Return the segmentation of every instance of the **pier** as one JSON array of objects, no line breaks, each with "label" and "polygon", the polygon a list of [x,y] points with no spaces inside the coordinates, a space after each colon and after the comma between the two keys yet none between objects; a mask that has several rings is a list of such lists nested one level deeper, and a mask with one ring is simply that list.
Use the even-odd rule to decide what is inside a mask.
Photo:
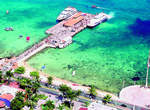
[{"label": "pier", "polygon": [[[52,48],[56,48],[59,47],[59,43],[63,41],[66,37],[72,37],[78,33],[83,30],[87,27],[87,23],[89,23],[89,22],[95,15],[87,13],[78,12],[76,13],[70,17],[60,22],[44,32],[49,35],[48,36],[48,37],[41,41],[40,43],[36,44],[29,49],[24,52],[21,54],[15,57],[12,58],[14,59],[9,60],[9,64],[8,61],[4,61],[1,65],[0,63],[0,70],[4,70],[2,67],[4,66],[7,67],[5,70],[10,69],[13,65],[14,67],[14,63],[20,63],[26,60],[37,53],[44,49],[48,47]],[[14,68],[15,70],[15,67]]]}]

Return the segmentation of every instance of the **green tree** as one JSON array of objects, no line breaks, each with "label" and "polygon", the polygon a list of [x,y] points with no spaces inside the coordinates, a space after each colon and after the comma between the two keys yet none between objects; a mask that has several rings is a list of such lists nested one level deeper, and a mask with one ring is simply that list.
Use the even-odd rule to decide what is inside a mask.
[{"label": "green tree", "polygon": [[13,110],[19,110],[25,106],[24,99],[23,97],[16,97],[11,101],[10,108]]},{"label": "green tree", "polygon": [[62,93],[64,98],[64,95],[66,92],[71,90],[71,88],[66,85],[64,85],[62,84],[59,88],[59,89]]},{"label": "green tree", "polygon": [[12,76],[13,78],[13,74],[15,73],[11,72],[11,70],[10,70],[6,72],[6,76],[8,79],[8,84],[10,84],[10,80]]},{"label": "green tree", "polygon": [[22,91],[18,91],[20,92],[17,92],[15,98],[23,98],[22,101],[25,97],[25,96]]},{"label": "green tree", "polygon": [[47,79],[47,83],[48,85],[52,85],[52,83],[53,77],[49,76]]},{"label": "green tree", "polygon": [[37,104],[39,97],[38,99],[37,95],[34,94],[31,96],[30,97],[26,102],[26,104],[29,108],[30,106],[30,110],[34,110],[34,108]]},{"label": "green tree", "polygon": [[54,102],[49,99],[48,101],[45,101],[47,102],[43,105],[44,107],[44,109],[42,108],[44,110],[54,110],[55,107]]},{"label": "green tree", "polygon": [[92,95],[92,98],[97,95],[96,89],[95,89],[93,85],[92,85],[90,89],[89,88],[89,93],[91,97]]},{"label": "green tree", "polygon": [[59,104],[59,108],[58,106],[57,109],[62,110],[65,108],[64,106]]},{"label": "green tree", "polygon": [[32,84],[34,85],[32,87],[35,91],[36,94],[37,92],[37,90],[41,87],[40,82],[36,81]]},{"label": "green tree", "polygon": [[23,77],[21,78],[17,78],[17,81],[20,83],[20,87],[24,89],[24,88],[28,87],[26,88],[31,87],[32,87],[33,82],[32,84],[31,79]]},{"label": "green tree", "polygon": [[65,95],[69,100],[70,98],[70,106],[71,108],[72,101],[77,99],[77,96],[75,91],[69,90],[67,92],[66,90],[66,95]]},{"label": "green tree", "polygon": [[23,67],[18,67],[17,70],[16,68],[14,72],[18,74],[24,74],[25,72],[25,67],[21,66]]},{"label": "green tree", "polygon": [[85,106],[87,107],[91,104],[90,103],[89,101],[84,101]]},{"label": "green tree", "polygon": [[26,94],[29,101],[30,97],[33,93],[33,91],[29,88],[25,88],[26,92],[25,90],[25,94]]},{"label": "green tree", "polygon": [[112,101],[111,98],[111,97],[108,93],[103,99],[103,103],[106,104],[110,101]]},{"label": "green tree", "polygon": [[77,96],[80,96],[82,92],[81,90],[77,90],[76,93]]},{"label": "green tree", "polygon": [[3,76],[0,72],[0,83],[4,82],[3,81],[2,78],[3,80]]},{"label": "green tree", "polygon": [[39,72],[35,71],[31,72],[30,71],[30,76],[37,77],[39,77]]}]

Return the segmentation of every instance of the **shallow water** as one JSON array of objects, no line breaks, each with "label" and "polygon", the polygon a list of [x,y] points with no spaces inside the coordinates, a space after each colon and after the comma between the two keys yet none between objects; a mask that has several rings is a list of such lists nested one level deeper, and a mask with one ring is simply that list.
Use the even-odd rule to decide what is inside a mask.
[{"label": "shallow water", "polygon": [[[43,65],[46,65],[45,73],[61,78],[69,80],[78,83],[88,85],[93,85],[98,88],[104,90],[117,93],[121,90],[122,86],[123,80],[125,80],[125,86],[133,85],[134,80],[141,79],[135,82],[138,84],[144,84],[145,82],[146,70],[148,53],[150,45],[150,39],[149,41],[150,33],[150,9],[149,11],[150,2],[147,0],[120,0],[96,0],[92,1],[88,0],[75,0],[63,0],[65,1],[57,0],[58,1],[52,0],[19,0],[9,1],[0,0],[0,8],[1,6],[0,15],[0,57],[6,57],[20,54],[35,43],[39,42],[39,41],[47,36],[44,34],[45,30],[51,27],[57,23],[56,19],[60,12],[66,7],[70,5],[84,12],[96,14],[104,10],[110,17],[110,19],[98,26],[92,29],[86,29],[81,32],[73,37],[73,43],[67,47],[63,49],[58,49],[48,48],[42,51],[31,58],[26,62],[31,66],[39,70],[41,69]],[[4,31],[4,27],[13,27],[15,31],[10,31],[8,32]],[[99,9],[92,9],[90,5],[95,5],[101,8]],[[31,37],[29,44],[25,40],[27,35]],[[75,69],[76,72],[75,77],[72,77],[72,73]],[[10,14],[5,14],[6,10],[10,10]],[[19,35],[23,35],[24,38],[18,39]]]}]

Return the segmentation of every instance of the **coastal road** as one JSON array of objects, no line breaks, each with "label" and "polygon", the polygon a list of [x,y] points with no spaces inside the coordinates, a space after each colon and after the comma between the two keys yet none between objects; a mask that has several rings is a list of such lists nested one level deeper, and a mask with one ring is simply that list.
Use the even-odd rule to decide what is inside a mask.
[{"label": "coastal road", "polygon": [[[119,101],[111,100],[113,101],[109,104],[112,104],[112,107],[117,107],[118,110],[122,110],[131,109],[132,110],[134,107],[133,105],[123,102]],[[52,94],[57,95],[58,95],[59,92],[46,88],[40,87],[42,88],[39,88],[40,91]],[[135,105],[135,110],[150,110],[150,109],[143,108],[141,107],[136,106]],[[81,100],[81,102],[88,101],[93,102],[93,101],[89,99],[89,100],[82,98],[78,98],[80,102]],[[87,93],[83,93],[82,91],[81,96],[88,98],[89,98],[89,95]],[[104,97],[98,97],[98,96],[93,100],[101,100],[102,102],[103,98]],[[48,84],[44,82],[41,82],[41,85],[47,87],[46,85]],[[57,90],[58,90],[59,86],[53,85],[53,88]],[[21,78],[20,75],[19,77]]]}]

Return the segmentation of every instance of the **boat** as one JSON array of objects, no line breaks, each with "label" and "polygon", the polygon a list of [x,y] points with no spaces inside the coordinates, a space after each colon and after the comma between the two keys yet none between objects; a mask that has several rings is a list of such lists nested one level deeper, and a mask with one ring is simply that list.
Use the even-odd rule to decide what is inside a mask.
[{"label": "boat", "polygon": [[6,13],[7,15],[9,12],[9,10],[7,10]]},{"label": "boat", "polygon": [[43,66],[41,70],[39,71],[43,71],[46,67],[47,66]]},{"label": "boat", "polygon": [[13,31],[15,30],[11,27],[6,27],[5,30],[8,31]]},{"label": "boat", "polygon": [[26,41],[29,42],[30,41],[30,37],[28,37],[30,36],[26,37]]},{"label": "boat", "polygon": [[60,41],[59,46],[59,48],[64,48],[70,44],[72,43],[72,37],[68,36],[69,37],[66,37]]},{"label": "boat", "polygon": [[97,15],[92,19],[90,21],[87,25],[89,27],[94,27],[100,24],[108,19],[108,17],[106,13],[102,12]]},{"label": "boat", "polygon": [[76,71],[73,71],[72,76],[75,76]]},{"label": "boat", "polygon": [[57,18],[58,22],[59,21],[63,20],[75,14],[76,12],[77,14],[77,12],[76,8],[69,6],[61,12]]},{"label": "boat", "polygon": [[93,8],[97,8],[98,7],[94,5],[90,6]]}]

